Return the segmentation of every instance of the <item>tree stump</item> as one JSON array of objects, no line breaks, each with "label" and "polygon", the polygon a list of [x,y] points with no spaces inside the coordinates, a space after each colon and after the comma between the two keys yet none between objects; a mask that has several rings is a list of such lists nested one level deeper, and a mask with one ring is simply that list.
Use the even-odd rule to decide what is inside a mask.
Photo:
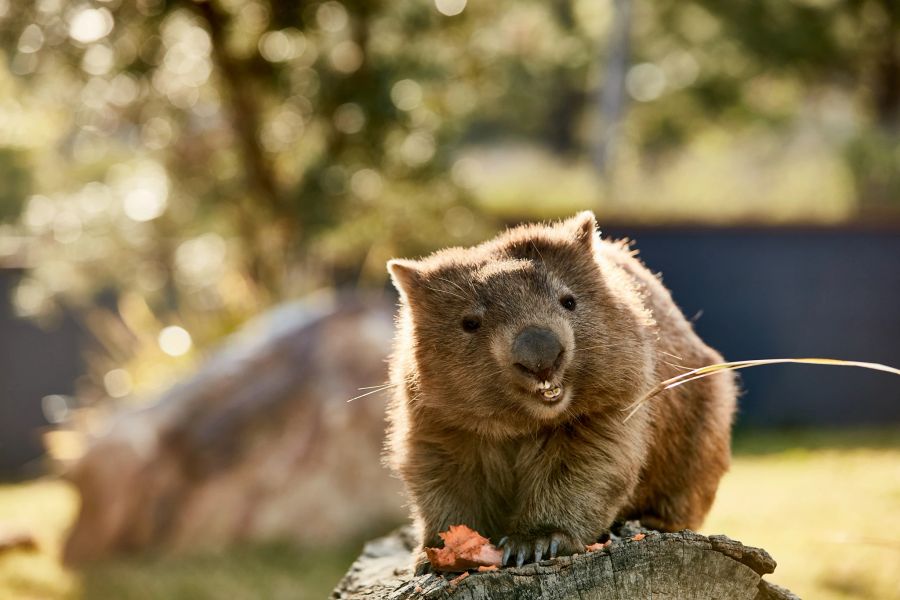
[{"label": "tree stump", "polygon": [[679,600],[799,600],[791,592],[763,580],[761,576],[774,572],[776,563],[765,550],[747,546],[721,535],[705,536],[689,531],[674,533],[649,532],[639,542],[627,537],[617,539],[608,547],[598,551],[481,573],[473,572],[459,580],[456,574],[439,574],[413,575],[411,552],[415,542],[411,529],[404,528],[388,536],[369,542],[332,594],[332,598],[341,600],[384,599],[392,600],[457,598],[470,600],[563,599],[592,600],[646,598],[669,598]]}]

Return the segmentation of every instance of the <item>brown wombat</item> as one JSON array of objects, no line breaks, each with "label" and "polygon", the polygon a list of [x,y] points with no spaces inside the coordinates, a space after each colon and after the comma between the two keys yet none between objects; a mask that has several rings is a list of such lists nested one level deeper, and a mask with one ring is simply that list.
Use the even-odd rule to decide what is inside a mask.
[{"label": "brown wombat", "polygon": [[645,526],[668,531],[700,526],[730,460],[730,431],[737,393],[732,374],[722,374],[668,390],[625,422],[623,409],[660,381],[679,373],[679,366],[694,367],[722,361],[720,355],[700,340],[662,285],[623,243],[600,240],[593,213],[585,212],[558,224],[518,226],[474,248],[448,248],[419,261],[391,260],[387,266],[402,298],[390,375],[397,388],[389,410],[388,462],[405,483],[424,546],[439,546],[438,533],[455,524],[465,524],[494,540],[518,563],[582,551],[619,520],[640,519]]}]

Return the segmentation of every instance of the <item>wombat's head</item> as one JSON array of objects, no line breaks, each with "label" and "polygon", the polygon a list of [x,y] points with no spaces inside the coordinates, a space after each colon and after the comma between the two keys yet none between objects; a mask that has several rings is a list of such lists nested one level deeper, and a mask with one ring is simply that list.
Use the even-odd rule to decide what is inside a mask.
[{"label": "wombat's head", "polygon": [[401,326],[406,330],[398,339],[398,359],[407,361],[405,375],[415,382],[410,402],[432,405],[442,421],[490,435],[500,436],[532,431],[536,426],[566,420],[594,410],[610,409],[610,401],[631,397],[645,379],[646,333],[635,292],[624,283],[622,270],[603,266],[594,215],[586,211],[562,223],[518,227],[474,248],[442,250],[421,261],[392,260],[387,265],[403,303]]}]

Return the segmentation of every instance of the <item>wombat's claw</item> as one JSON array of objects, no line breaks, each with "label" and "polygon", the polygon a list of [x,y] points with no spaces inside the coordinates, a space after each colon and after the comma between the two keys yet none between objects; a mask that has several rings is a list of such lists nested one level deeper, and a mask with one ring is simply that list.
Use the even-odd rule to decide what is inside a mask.
[{"label": "wombat's claw", "polygon": [[550,554],[551,558],[556,558],[557,552],[558,552],[559,544],[560,540],[558,538],[554,538],[550,543]]},{"label": "wombat's claw", "polygon": [[519,547],[516,560],[516,566],[520,567],[524,564],[526,557],[532,552],[523,545]]},{"label": "wombat's claw", "polygon": [[[511,553],[511,547],[507,545],[503,547],[503,553],[501,561],[501,567],[506,565]],[[504,542],[508,540],[508,538],[504,538]],[[500,545],[503,546],[503,544]]]},{"label": "wombat's claw", "polygon": [[554,559],[560,554],[570,554],[579,550],[579,546],[575,542],[571,536],[560,532],[555,532],[551,534],[532,536],[507,536],[501,539],[497,546],[503,550],[501,565],[506,566],[514,556],[515,558],[515,566],[520,567],[527,562],[539,562],[546,557]]}]

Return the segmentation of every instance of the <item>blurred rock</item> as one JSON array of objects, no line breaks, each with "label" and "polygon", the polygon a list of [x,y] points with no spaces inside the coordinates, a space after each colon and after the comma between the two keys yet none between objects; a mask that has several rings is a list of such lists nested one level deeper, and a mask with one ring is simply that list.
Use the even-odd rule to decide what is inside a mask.
[{"label": "blurred rock", "polygon": [[386,393],[376,393],[347,404],[362,388],[386,382],[393,308],[385,299],[336,298],[285,305],[260,318],[231,339],[196,374],[166,392],[148,408],[119,414],[106,435],[93,441],[87,453],[67,474],[81,493],[82,508],[65,546],[65,561],[75,563],[118,553],[153,548],[177,550],[219,546],[236,541],[286,539],[312,544],[337,542],[388,522],[398,522],[405,514],[399,486],[380,465]]}]

